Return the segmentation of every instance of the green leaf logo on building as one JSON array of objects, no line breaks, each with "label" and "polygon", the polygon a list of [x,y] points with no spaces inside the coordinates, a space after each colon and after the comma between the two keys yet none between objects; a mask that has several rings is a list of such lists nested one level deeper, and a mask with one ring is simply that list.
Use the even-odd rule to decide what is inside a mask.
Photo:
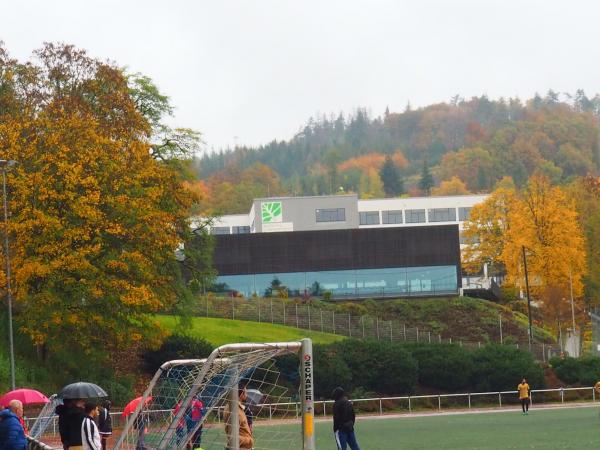
[{"label": "green leaf logo on building", "polygon": [[266,202],[261,203],[261,207],[262,223],[275,223],[282,222],[282,202]]}]

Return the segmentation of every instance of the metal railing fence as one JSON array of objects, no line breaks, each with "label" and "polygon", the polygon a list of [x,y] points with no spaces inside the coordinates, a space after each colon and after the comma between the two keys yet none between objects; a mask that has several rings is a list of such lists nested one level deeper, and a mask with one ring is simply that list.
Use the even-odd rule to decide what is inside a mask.
[{"label": "metal railing fence", "polygon": [[[425,395],[382,397],[351,399],[358,415],[408,414],[426,412],[440,412],[454,410],[467,410],[491,408],[497,409],[518,407],[519,403],[518,391],[499,391]],[[575,388],[564,388],[531,390],[531,405],[568,405],[569,403],[598,402],[600,398],[593,387],[577,387]],[[262,413],[254,416],[255,420],[266,420],[277,419],[277,412],[284,407],[295,405],[296,411],[296,418],[300,419],[301,407],[299,402],[259,404],[256,409]],[[328,417],[332,412],[334,400],[321,400],[315,402],[315,417]],[[58,430],[57,416],[53,416],[47,429],[39,441],[57,442]],[[112,412],[113,428],[116,434],[123,426],[125,422],[121,412]],[[216,415],[206,424],[222,422],[222,411],[217,411]],[[153,414],[172,413],[172,410],[156,410],[147,412],[150,416],[149,423]],[[37,418],[27,418],[28,425],[32,424]],[[36,450],[49,450],[45,447],[38,446]]]},{"label": "metal railing fence", "polygon": [[[529,350],[527,330],[523,329],[523,334],[518,336],[509,336],[500,316],[498,318],[498,327],[488,333],[489,339],[478,341],[463,341],[425,328],[408,326],[405,322],[364,315],[348,314],[313,306],[309,302],[301,304],[277,298],[257,298],[245,299],[232,297],[224,298],[204,296],[200,301],[195,312],[198,316],[252,321],[279,324],[312,331],[317,331],[361,339],[370,339],[393,342],[452,343],[471,348],[477,348],[491,342],[510,345]],[[561,351],[557,345],[537,342],[533,342],[530,350],[536,359],[546,362],[552,357],[560,355]]]},{"label": "metal railing fence", "polygon": [[54,448],[34,438],[27,436],[26,435],[27,441],[27,450],[54,450]]}]

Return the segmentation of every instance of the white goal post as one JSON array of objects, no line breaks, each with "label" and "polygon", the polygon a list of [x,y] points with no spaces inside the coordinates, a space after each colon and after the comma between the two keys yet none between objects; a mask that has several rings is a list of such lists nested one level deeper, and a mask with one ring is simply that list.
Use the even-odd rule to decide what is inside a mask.
[{"label": "white goal post", "polygon": [[[254,449],[271,450],[315,450],[314,421],[314,392],[312,343],[310,338],[292,342],[227,344],[215,349],[208,358],[168,361],[158,369],[133,412],[128,416],[123,429],[114,446],[114,450],[181,450],[185,449],[220,450],[246,450],[248,444],[240,446],[240,416],[245,416],[248,427],[243,430],[247,440],[247,428],[251,430]],[[246,403],[239,402],[239,392],[246,392]]]}]

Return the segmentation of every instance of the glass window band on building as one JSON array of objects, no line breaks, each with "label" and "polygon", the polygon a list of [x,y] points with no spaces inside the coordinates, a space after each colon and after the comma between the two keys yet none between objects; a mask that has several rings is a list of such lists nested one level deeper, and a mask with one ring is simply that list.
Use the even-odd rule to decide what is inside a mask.
[{"label": "glass window band on building", "polygon": [[218,227],[211,227],[210,232],[210,234],[215,235],[231,234],[230,233],[230,228],[228,227],[220,227],[216,226]]},{"label": "glass window band on building", "polygon": [[456,208],[435,208],[428,210],[428,222],[445,222],[456,221]]},{"label": "glass window band on building", "polygon": [[232,234],[246,234],[250,233],[250,227],[248,226],[233,226],[232,229]]},{"label": "glass window band on building", "polygon": [[391,210],[387,211],[382,211],[382,223],[385,224],[402,224],[403,222],[403,217],[402,210]]},{"label": "glass window band on building", "polygon": [[315,209],[316,218],[316,222],[334,222],[345,221],[345,208],[334,208],[330,209]]},{"label": "glass window band on building", "polygon": [[426,223],[425,209],[409,209],[405,210],[405,222],[408,223]]},{"label": "glass window band on building", "polygon": [[378,225],[380,224],[379,215],[379,211],[369,211],[365,212],[359,212],[359,221],[360,225]]},{"label": "glass window band on building", "polygon": [[459,208],[458,209],[458,220],[461,221],[465,221],[469,219],[471,209],[473,208],[469,207],[461,207]]},{"label": "glass window band on building", "polygon": [[321,297],[328,292],[332,298],[356,298],[406,296],[441,295],[456,294],[458,290],[457,281],[457,266],[442,266],[341,270],[264,274],[236,275],[219,276],[212,287],[213,291],[224,295],[250,297],[254,295],[261,297],[299,297],[307,295]]}]

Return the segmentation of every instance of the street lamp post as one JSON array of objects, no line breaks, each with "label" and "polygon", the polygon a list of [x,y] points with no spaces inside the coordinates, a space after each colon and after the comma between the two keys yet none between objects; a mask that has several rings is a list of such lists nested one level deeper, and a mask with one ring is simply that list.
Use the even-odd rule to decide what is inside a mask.
[{"label": "street lamp post", "polygon": [[522,246],[522,252],[524,267],[526,290],[528,308],[528,312],[529,338],[529,348],[531,351],[532,343],[532,323],[531,306],[528,277],[527,264],[525,249],[525,246]]},{"label": "street lamp post", "polygon": [[6,283],[7,299],[8,315],[9,337],[10,364],[11,384],[11,389],[16,390],[15,377],[15,369],[14,348],[13,335],[12,312],[12,301],[11,276],[9,242],[8,219],[7,194],[6,185],[6,171],[17,163],[13,160],[0,160],[0,170],[2,171],[3,179],[3,198],[4,220],[4,228],[5,234],[4,238],[5,250],[6,272]]},{"label": "street lamp post", "polygon": [[574,301],[573,292],[572,271],[570,267],[569,271],[570,293],[570,301],[571,305],[572,321],[573,339],[575,342],[576,347],[577,347],[575,351],[578,356],[579,354],[579,341],[577,338],[576,330],[575,315]]}]

